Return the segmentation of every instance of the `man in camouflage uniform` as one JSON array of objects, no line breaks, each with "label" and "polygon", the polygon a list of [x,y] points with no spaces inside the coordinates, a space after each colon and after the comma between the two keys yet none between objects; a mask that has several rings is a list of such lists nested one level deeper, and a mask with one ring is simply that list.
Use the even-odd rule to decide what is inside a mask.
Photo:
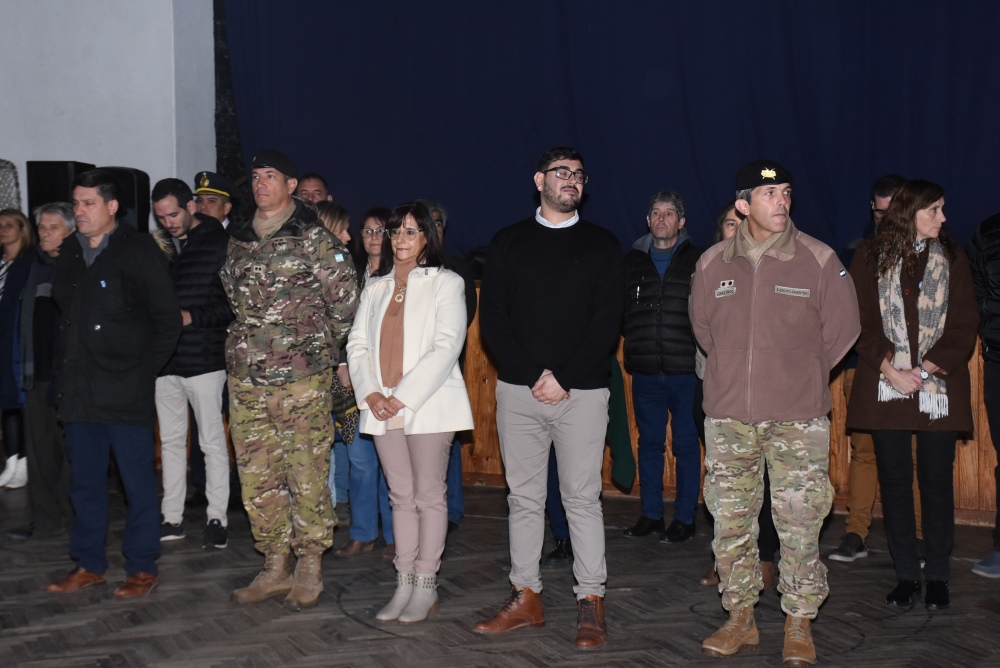
[{"label": "man in camouflage uniform", "polygon": [[690,305],[692,329],[707,358],[704,386],[706,453],[705,502],[715,519],[715,552],[724,608],[730,612],[730,620],[702,644],[703,653],[726,657],[759,643],[753,612],[762,582],[757,544],[757,518],[762,505],[764,461],[770,477],[773,515],[781,544],[780,582],[781,606],[787,615],[783,658],[786,666],[812,666],[816,659],[809,623],[828,594],[826,569],[819,559],[819,530],[832,505],[833,489],[828,477],[831,397],[828,385],[830,369],[847,353],[860,332],[857,297],[850,277],[831,248],[796,229],[789,217],[793,177],[776,162],[761,160],[743,166],[736,177],[736,207],[746,218],[731,240],[713,246],[700,257],[692,283]]},{"label": "man in camouflage uniform", "polygon": [[[321,557],[332,546],[335,521],[327,482],[334,431],[330,392],[341,344],[349,330],[356,308],[356,272],[346,248],[320,224],[314,212],[292,197],[298,173],[292,161],[277,151],[263,150],[253,160],[252,189],[258,208],[251,224],[232,231],[227,260],[220,273],[236,319],[230,327],[226,348],[231,408],[231,429],[241,482],[243,500],[250,519],[256,548],[266,556],[265,566],[250,586],[233,591],[234,602],[253,603],[285,593],[285,609],[298,610],[313,606],[322,590]],[[292,550],[299,557],[292,575]]]}]

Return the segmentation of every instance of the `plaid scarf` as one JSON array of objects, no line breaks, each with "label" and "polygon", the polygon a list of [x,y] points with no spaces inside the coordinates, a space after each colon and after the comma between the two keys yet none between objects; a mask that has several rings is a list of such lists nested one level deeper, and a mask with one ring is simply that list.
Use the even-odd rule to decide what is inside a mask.
[{"label": "plaid scarf", "polygon": [[[928,259],[921,283],[917,305],[919,326],[917,348],[918,365],[922,363],[924,354],[939,340],[943,332],[948,308],[949,264],[940,241],[928,239],[929,249]],[[879,302],[884,334],[894,345],[894,353],[891,363],[895,368],[909,368],[911,363],[911,350],[905,318],[900,278],[902,263],[901,259],[890,271],[879,276],[878,284]],[[919,392],[919,410],[929,415],[932,420],[948,415],[948,400],[945,380],[931,374],[923,383]],[[881,373],[878,391],[878,401],[887,401],[909,398],[895,390]]]}]

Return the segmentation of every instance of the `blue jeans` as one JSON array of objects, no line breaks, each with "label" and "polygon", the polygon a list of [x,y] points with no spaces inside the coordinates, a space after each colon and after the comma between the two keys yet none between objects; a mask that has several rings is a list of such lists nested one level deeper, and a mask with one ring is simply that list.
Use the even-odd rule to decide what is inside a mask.
[{"label": "blue jeans", "polygon": [[674,519],[687,524],[694,524],[700,485],[701,461],[701,449],[693,416],[693,399],[696,387],[696,376],[692,374],[670,375],[654,375],[632,374],[633,403],[639,435],[638,452],[638,464],[642,512],[644,516],[654,519],[663,517],[663,476],[665,464],[666,423],[671,419],[672,449],[675,461],[676,493]]},{"label": "blue jeans", "polygon": [[559,487],[559,479],[556,459],[555,448],[550,449],[548,472],[547,494],[545,506],[554,540],[568,540],[570,536],[568,520],[563,505]]},{"label": "blue jeans", "polygon": [[369,435],[358,433],[351,444],[346,448],[350,464],[351,516],[350,538],[362,542],[374,541],[379,536],[379,515],[381,514],[383,535],[387,544],[394,544],[392,513],[389,502],[387,483],[379,462],[374,443]]},{"label": "blue jeans", "polygon": [[[349,494],[349,458],[346,445],[337,435],[331,447],[330,468],[328,479],[328,485],[331,495],[331,502],[334,507],[340,503],[347,503],[351,501]],[[333,415],[334,423],[337,417]]]},{"label": "blue jeans", "polygon": [[101,574],[107,570],[106,541],[108,530],[108,479],[109,457],[113,451],[127,498],[127,516],[122,547],[125,569],[128,574],[143,572],[157,575],[156,559],[160,556],[160,522],[157,479],[154,467],[153,428],[129,425],[112,425],[76,422],[65,424],[66,443],[72,478],[71,498],[75,513],[70,539],[70,553],[77,565],[91,572]]},{"label": "blue jeans", "polygon": [[450,452],[446,479],[448,518],[449,522],[457,524],[464,515],[464,500],[461,444],[460,439],[456,436]]}]

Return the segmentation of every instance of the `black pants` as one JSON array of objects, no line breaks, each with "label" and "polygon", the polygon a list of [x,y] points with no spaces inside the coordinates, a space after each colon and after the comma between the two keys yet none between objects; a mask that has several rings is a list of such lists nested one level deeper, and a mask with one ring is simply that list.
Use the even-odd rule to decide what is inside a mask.
[{"label": "black pants", "polygon": [[24,456],[24,444],[22,408],[15,408],[13,409],[4,409],[0,415],[0,419],[4,444],[5,459],[15,456]]},{"label": "black pants", "polygon": [[24,425],[28,474],[28,489],[36,535],[42,537],[61,531],[70,523],[73,517],[70,499],[70,472],[62,426],[59,422],[55,408],[46,403],[49,383],[36,381],[33,389],[27,391],[24,412]]},{"label": "black pants", "polygon": [[[998,459],[1000,459],[1000,363],[987,360],[984,363],[984,400],[991,434],[994,434],[993,445],[998,453]],[[993,540],[994,550],[1000,551],[1000,463],[994,470],[996,483],[997,505],[998,510],[993,533]]]},{"label": "black pants", "polygon": [[[956,447],[957,432],[939,432],[917,431],[917,472],[922,510],[923,550],[925,560],[924,577],[928,580],[948,580],[950,575],[950,557],[954,536],[954,504],[953,469]],[[898,430],[874,430],[872,434],[875,448],[882,503],[889,545],[898,579],[921,580],[920,551],[916,531],[912,490],[913,468],[911,436],[914,432]]]}]

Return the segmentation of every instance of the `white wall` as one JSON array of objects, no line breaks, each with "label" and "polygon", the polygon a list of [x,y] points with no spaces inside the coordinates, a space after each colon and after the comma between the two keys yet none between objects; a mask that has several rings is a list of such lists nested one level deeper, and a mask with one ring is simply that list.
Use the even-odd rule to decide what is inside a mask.
[{"label": "white wall", "polygon": [[26,160],[73,160],[95,164],[134,167],[149,173],[152,185],[159,179],[175,176],[191,183],[196,171],[215,168],[213,0],[1,0],[0,23],[5,29],[0,44],[0,158],[12,161],[18,168],[22,202],[27,205]]}]

